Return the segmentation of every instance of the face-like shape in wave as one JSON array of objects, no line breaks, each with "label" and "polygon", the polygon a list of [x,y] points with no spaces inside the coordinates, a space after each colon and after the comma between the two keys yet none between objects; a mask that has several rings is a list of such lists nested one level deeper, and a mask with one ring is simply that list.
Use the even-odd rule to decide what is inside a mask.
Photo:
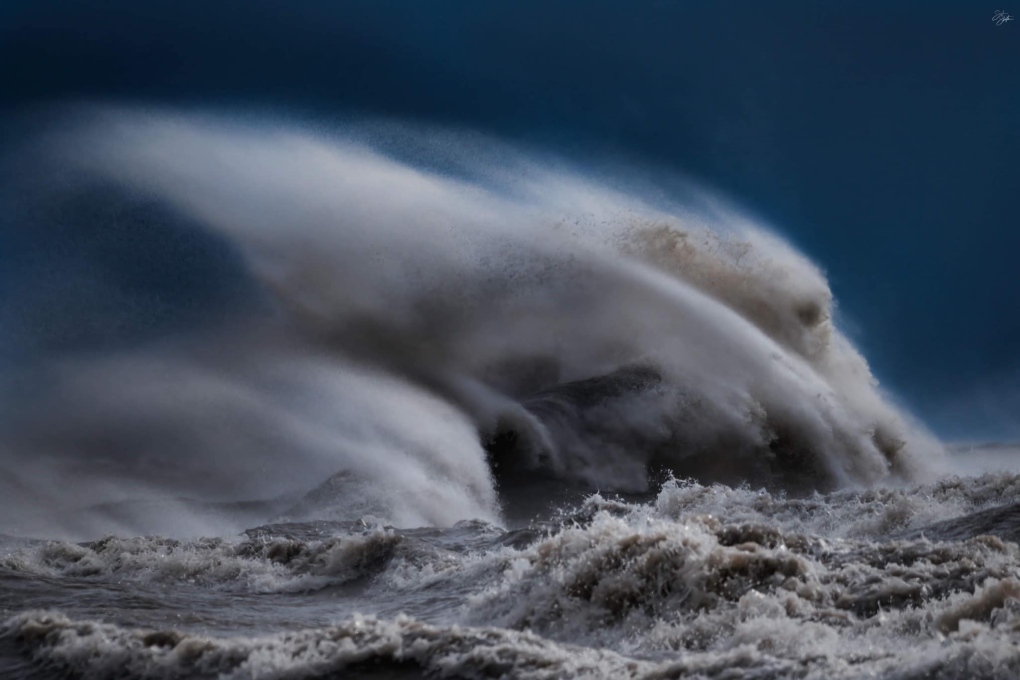
[{"label": "face-like shape in wave", "polygon": [[[922,478],[937,466],[942,447],[883,397],[862,358],[833,326],[831,293],[819,270],[778,239],[705,195],[700,209],[658,205],[495,145],[425,135],[442,172],[396,161],[360,144],[270,125],[245,125],[166,113],[93,109],[41,143],[64,162],[65,184],[80,190],[113,184],[129,196],[156,202],[229,238],[243,253],[254,276],[277,305],[270,318],[234,318],[187,338],[88,360],[54,362],[44,376],[51,386],[8,427],[4,466],[19,472],[7,482],[12,521],[44,523],[39,506],[124,501],[150,493],[208,499],[290,498],[338,471],[344,474],[335,512],[348,517],[370,513],[392,523],[445,525],[464,518],[501,519],[497,486],[549,474],[606,490],[643,491],[656,471],[734,483],[748,481],[797,491]],[[53,493],[55,483],[77,478],[75,494]],[[97,524],[83,518],[69,533],[92,532]]]}]

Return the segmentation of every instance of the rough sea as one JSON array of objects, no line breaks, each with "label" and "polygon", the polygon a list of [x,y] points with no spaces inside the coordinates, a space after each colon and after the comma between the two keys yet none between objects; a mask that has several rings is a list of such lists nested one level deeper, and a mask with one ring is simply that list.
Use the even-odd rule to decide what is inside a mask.
[{"label": "rough sea", "polygon": [[684,180],[669,198],[649,191],[639,176],[607,176],[469,135],[380,124],[337,132],[207,114],[89,107],[63,114],[26,147],[39,221],[60,220],[71,209],[127,226],[161,221],[214,234],[240,253],[257,302],[192,329],[121,348],[71,353],[20,369],[3,387],[0,476],[0,678],[482,678],[945,679],[1020,678],[1020,449],[1009,445],[944,445],[898,406],[839,327],[839,316],[822,269],[725,200]]}]

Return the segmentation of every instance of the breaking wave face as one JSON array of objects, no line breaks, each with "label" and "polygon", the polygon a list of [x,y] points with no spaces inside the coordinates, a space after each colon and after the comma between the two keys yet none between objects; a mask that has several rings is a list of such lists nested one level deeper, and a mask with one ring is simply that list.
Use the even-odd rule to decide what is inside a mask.
[{"label": "breaking wave face", "polygon": [[[332,519],[370,515],[400,526],[446,526],[467,518],[500,523],[503,511],[497,490],[552,477],[607,491],[643,492],[659,470],[705,482],[751,482],[793,492],[924,480],[941,466],[942,446],[883,396],[865,361],[834,325],[832,296],[822,272],[794,249],[710,195],[698,194],[698,207],[665,204],[485,141],[424,133],[418,139],[439,171],[393,159],[363,141],[288,128],[148,111],[92,110],[44,139],[67,187],[115,187],[197,222],[235,243],[274,306],[269,319],[241,315],[187,337],[97,357],[55,360],[45,369],[47,389],[35,391],[8,420],[2,455],[13,476],[4,482],[6,525],[24,533],[78,536],[129,526],[139,512],[118,514],[113,507],[143,497],[198,497],[211,503],[262,497],[284,515],[300,494],[338,471],[349,479]],[[216,512],[190,522],[181,508],[171,533],[207,532]]]}]

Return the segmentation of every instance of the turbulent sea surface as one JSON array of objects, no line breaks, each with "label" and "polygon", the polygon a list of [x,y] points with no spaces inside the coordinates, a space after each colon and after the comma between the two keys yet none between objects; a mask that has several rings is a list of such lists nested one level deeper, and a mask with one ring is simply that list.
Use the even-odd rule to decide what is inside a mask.
[{"label": "turbulent sea surface", "polygon": [[684,183],[683,201],[470,136],[381,125],[335,134],[160,111],[92,109],[75,111],[26,148],[40,177],[34,215],[42,222],[76,216],[130,226],[141,222],[213,233],[241,252],[258,304],[186,333],[120,349],[56,356],[25,368],[6,385],[0,449],[0,677],[53,678],[1019,678],[1020,672],[1020,451],[1008,445],[945,447],[882,392],[861,355],[839,331],[827,282],[818,267],[723,201]]},{"label": "turbulent sea surface", "polygon": [[5,539],[0,566],[3,650],[0,668],[7,676],[116,678],[273,677],[456,678],[677,677],[736,678],[1011,678],[1020,673],[1020,654],[1015,643],[1020,627],[1020,475],[994,474],[893,490],[845,491],[794,499],[753,489],[670,481],[644,501],[623,502],[596,494],[567,511],[512,529],[470,519],[446,528],[401,529],[368,522],[311,521],[270,524],[221,538],[110,537],[87,543]]}]

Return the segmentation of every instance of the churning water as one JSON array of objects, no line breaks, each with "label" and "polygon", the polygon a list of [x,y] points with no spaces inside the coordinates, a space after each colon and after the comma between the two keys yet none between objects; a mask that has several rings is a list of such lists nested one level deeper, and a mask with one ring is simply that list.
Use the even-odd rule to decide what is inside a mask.
[{"label": "churning water", "polygon": [[428,151],[403,162],[363,138],[162,112],[95,110],[80,113],[31,147],[50,174],[50,192],[116,192],[218,233],[240,251],[266,305],[157,343],[48,361],[8,390],[1,460],[0,673],[25,677],[281,678],[344,677],[925,678],[1018,677],[1020,619],[1020,475],[980,470],[978,451],[948,451],[881,392],[865,361],[836,326],[828,283],[815,265],[731,207],[696,189],[676,204],[481,140],[430,132],[401,138]]}]

